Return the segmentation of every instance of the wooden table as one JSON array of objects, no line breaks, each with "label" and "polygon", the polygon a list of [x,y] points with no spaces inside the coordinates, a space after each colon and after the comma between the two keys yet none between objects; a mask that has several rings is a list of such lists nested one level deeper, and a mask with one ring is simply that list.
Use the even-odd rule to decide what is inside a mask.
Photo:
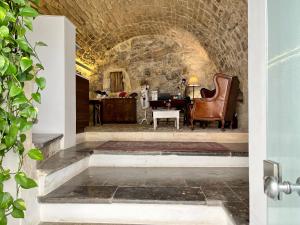
[{"label": "wooden table", "polygon": [[166,119],[175,118],[175,126],[178,130],[179,128],[179,122],[180,114],[180,110],[153,110],[153,114],[154,130],[158,129],[157,128],[157,119],[162,119],[162,118]]},{"label": "wooden table", "polygon": [[166,104],[169,102],[171,103],[171,108],[176,108],[174,109],[183,111],[184,115],[184,124],[188,124],[188,112],[187,105],[188,105],[186,100],[184,99],[173,99],[169,100],[163,100],[149,101],[150,105],[150,107],[154,110],[160,108],[167,108]]}]

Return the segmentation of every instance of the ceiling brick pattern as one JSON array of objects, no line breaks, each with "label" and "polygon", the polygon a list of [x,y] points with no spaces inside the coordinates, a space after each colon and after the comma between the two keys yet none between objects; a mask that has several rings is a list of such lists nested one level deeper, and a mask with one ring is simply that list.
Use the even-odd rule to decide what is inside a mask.
[{"label": "ceiling brick pattern", "polygon": [[221,69],[239,72],[234,69],[237,61],[242,61],[247,60],[247,0],[83,0],[43,0],[41,7],[42,13],[46,14],[65,15],[77,26],[77,32],[78,56],[85,62],[89,64],[93,64],[98,60],[102,58],[106,51],[118,44],[131,38],[136,36],[154,34],[165,34],[171,28],[180,28],[192,33],[198,38],[200,42]]}]

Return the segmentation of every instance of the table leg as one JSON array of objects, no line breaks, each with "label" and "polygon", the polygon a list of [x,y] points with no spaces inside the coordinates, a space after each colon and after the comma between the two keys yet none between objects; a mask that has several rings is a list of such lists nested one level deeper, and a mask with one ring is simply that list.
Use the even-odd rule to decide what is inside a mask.
[{"label": "table leg", "polygon": [[177,118],[177,128],[179,131],[179,115]]},{"label": "table leg", "polygon": [[96,123],[96,108],[95,110],[96,105],[94,103],[93,105],[93,124],[95,127]]},{"label": "table leg", "polygon": [[157,128],[157,118],[153,118],[154,128],[155,131]]}]

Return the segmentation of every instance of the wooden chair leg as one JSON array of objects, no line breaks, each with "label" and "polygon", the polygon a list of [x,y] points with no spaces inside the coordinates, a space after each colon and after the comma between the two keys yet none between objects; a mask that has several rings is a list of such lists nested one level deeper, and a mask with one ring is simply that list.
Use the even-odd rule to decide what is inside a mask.
[{"label": "wooden chair leg", "polygon": [[191,118],[190,122],[191,124],[191,130],[194,130],[194,122]]},{"label": "wooden chair leg", "polygon": [[224,131],[225,131],[225,120],[222,120],[221,130]]}]

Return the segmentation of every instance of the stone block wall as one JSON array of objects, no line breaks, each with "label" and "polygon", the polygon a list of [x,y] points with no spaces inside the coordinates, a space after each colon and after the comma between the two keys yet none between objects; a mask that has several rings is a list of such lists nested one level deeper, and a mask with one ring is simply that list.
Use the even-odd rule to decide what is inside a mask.
[{"label": "stone block wall", "polygon": [[[140,93],[141,82],[147,82],[150,87],[150,91],[157,90],[162,93],[169,93],[173,95],[177,95],[182,78],[189,80],[189,76],[198,76],[199,84],[203,87],[213,87],[212,77],[218,71],[213,61],[208,57],[207,53],[191,33],[180,31],[172,31],[165,35],[147,35],[135,37],[128,40],[117,45],[105,54],[105,59],[100,63],[96,72],[90,78],[90,89],[92,97],[95,90],[109,90],[110,84],[110,72],[117,71],[122,71],[124,75],[125,91],[129,93],[134,92]],[[141,120],[143,113],[140,106],[140,102],[138,100],[138,120]],[[199,88],[195,90],[195,97],[199,97]]]}]

